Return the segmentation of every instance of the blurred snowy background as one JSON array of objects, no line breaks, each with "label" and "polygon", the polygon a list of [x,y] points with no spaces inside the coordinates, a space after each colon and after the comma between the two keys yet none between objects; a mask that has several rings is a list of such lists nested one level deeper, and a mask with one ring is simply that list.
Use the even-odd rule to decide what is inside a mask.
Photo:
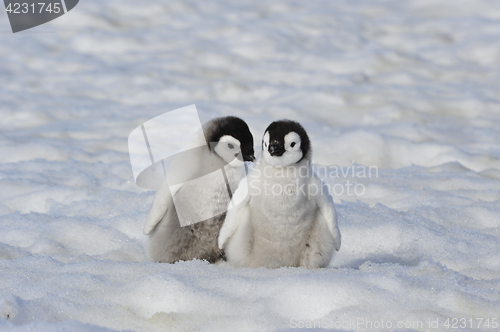
[{"label": "blurred snowy background", "polygon": [[[0,331],[97,331],[114,330],[159,331],[275,331],[315,325],[340,330],[443,330],[456,319],[466,319],[465,330],[493,331],[500,317],[500,2],[495,0],[314,0],[169,1],[83,0],[72,11],[53,22],[12,35],[5,11],[0,10]],[[239,269],[197,261],[166,265],[148,261],[142,228],[155,193],[135,186],[128,156],[127,137],[134,128],[159,114],[195,103],[204,121],[216,116],[235,115],[247,120],[258,146],[265,128],[274,119],[289,118],[302,122],[312,138],[315,164],[331,167],[378,166],[378,176],[363,177],[349,175],[324,179],[332,185],[362,184],[364,195],[335,194],[343,241],[341,250],[326,269]],[[182,144],[183,132],[178,132],[178,140],[167,144]]]}]

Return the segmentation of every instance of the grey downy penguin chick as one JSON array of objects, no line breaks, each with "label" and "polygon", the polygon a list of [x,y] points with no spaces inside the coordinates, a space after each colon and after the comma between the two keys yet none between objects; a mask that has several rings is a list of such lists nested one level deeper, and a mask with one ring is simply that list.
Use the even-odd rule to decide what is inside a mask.
[{"label": "grey downy penguin chick", "polygon": [[333,199],[329,194],[328,189],[312,171],[311,164],[311,150],[309,137],[304,129],[299,123],[288,120],[274,121],[266,130],[262,142],[262,152],[247,178],[242,180],[232,199],[236,207],[229,210],[219,236],[219,248],[224,248],[228,263],[238,267],[257,267],[276,268],[286,266],[317,268],[328,266],[334,250],[340,250],[341,237],[337,222]]},{"label": "grey downy penguin chick", "polygon": [[[231,189],[235,190],[240,180],[246,175],[244,161],[254,161],[253,137],[246,123],[238,117],[229,116],[212,119],[203,126],[203,132],[198,134],[197,140],[205,144],[200,148],[189,151],[189,158],[179,157],[173,160],[171,168],[175,171],[168,171],[165,179],[156,194],[144,228],[144,234],[149,235],[148,250],[149,257],[154,261],[172,263],[181,260],[190,260],[195,259],[206,260],[212,263],[224,258],[224,251],[218,248],[217,241],[219,232],[225,218],[227,208],[230,201]],[[177,185],[172,185],[173,174],[181,174],[182,181],[177,179]],[[182,227],[180,221],[190,220],[195,222]]]}]

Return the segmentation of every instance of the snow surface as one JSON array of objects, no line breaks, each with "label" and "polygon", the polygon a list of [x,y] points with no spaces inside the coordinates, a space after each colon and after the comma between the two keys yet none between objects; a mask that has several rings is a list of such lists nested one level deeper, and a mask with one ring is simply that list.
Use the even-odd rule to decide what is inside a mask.
[{"label": "snow surface", "polygon": [[[447,318],[466,319],[463,330],[495,331],[500,316],[500,2],[494,0],[359,0],[301,1],[297,0],[179,1],[84,0],[65,16],[27,32],[12,34],[4,10],[0,14],[0,331],[98,331],[121,330],[148,331],[285,331],[300,327],[327,327],[339,330],[445,331]],[[127,147],[127,135],[140,124],[164,112],[195,103],[204,121],[217,116],[234,114],[248,121],[258,146],[264,129],[273,119],[290,118],[301,122],[311,135],[317,169],[333,190],[343,239],[341,249],[326,269],[281,268],[276,270],[235,268],[198,261],[182,262],[172,265],[149,262],[145,252],[147,239],[141,232],[155,192],[134,185]],[[184,138],[179,131],[174,144],[181,145]]]}]

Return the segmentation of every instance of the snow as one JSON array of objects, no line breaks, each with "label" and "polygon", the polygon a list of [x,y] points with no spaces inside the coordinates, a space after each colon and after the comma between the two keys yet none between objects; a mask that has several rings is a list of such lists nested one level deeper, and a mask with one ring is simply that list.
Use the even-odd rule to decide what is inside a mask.
[{"label": "snow", "polygon": [[[62,17],[37,28],[12,35],[5,12],[0,10],[0,261],[0,331],[196,331],[281,331],[320,327],[343,331],[439,331],[451,326],[455,318],[462,330],[495,331],[500,323],[500,128],[500,4],[493,0],[268,1],[176,1],[86,0]],[[126,138],[139,125],[165,112],[196,103],[203,123],[216,116],[235,115],[247,120],[258,146],[264,130],[274,119],[291,118],[302,123],[311,136],[315,167],[334,195],[343,245],[326,269],[311,270],[300,268],[262,269],[233,268],[226,264],[211,265],[201,261],[180,262],[172,265],[152,263],[146,256],[146,237],[141,232],[155,192],[134,185]],[[179,129],[171,146],[179,146],[185,138]]]}]

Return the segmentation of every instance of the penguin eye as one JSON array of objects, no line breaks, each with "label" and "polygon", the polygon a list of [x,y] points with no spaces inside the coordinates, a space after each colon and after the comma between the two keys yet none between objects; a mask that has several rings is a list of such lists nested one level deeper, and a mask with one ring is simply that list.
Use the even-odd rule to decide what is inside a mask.
[{"label": "penguin eye", "polygon": [[292,149],[296,144],[295,142],[292,142],[291,145]]},{"label": "penguin eye", "polygon": [[229,149],[233,149],[234,147],[234,145],[230,143],[228,143],[228,145]]}]

